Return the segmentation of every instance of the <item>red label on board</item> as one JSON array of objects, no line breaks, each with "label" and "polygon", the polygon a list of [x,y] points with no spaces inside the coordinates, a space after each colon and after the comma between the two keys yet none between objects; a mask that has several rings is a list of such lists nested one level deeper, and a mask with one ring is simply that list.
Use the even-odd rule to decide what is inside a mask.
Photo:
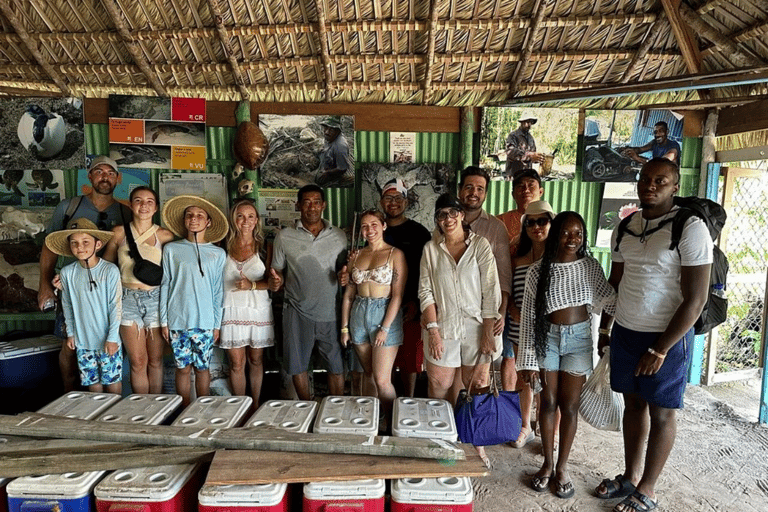
[{"label": "red label on board", "polygon": [[206,100],[203,98],[182,98],[174,97],[172,100],[172,107],[171,116],[173,121],[194,122],[205,122],[206,118]]}]

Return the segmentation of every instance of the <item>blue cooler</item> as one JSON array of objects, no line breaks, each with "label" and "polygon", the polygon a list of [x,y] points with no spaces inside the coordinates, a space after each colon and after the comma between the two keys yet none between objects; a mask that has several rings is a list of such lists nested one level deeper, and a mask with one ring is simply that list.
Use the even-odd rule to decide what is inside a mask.
[{"label": "blue cooler", "polygon": [[45,380],[51,375],[56,375],[59,370],[58,357],[61,347],[61,339],[51,335],[11,341],[0,341],[0,388],[33,388],[40,382]]},{"label": "blue cooler", "polygon": [[8,497],[8,512],[96,512],[93,490],[96,485],[106,473],[104,470],[84,473],[66,473],[59,475],[28,476],[15,479],[7,485],[6,490]]}]

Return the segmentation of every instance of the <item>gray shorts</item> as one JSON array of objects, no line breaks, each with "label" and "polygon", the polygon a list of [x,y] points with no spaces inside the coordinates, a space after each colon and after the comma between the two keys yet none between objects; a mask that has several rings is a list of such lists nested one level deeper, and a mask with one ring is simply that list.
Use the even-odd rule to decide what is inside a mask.
[{"label": "gray shorts", "polygon": [[160,286],[149,290],[144,290],[123,288],[122,299],[122,312],[121,325],[128,326],[137,325],[139,329],[160,327],[159,316],[159,306]]},{"label": "gray shorts", "polygon": [[283,365],[286,372],[290,375],[297,375],[307,371],[314,346],[317,344],[318,350],[329,372],[333,374],[343,374],[344,368],[337,321],[325,322],[318,322],[305,317],[289,304],[285,303],[283,309]]}]

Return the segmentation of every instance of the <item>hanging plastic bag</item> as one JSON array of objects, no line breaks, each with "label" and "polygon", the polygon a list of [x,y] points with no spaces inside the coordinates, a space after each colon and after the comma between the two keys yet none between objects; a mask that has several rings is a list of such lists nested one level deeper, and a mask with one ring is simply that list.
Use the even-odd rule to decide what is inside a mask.
[{"label": "hanging plastic bag", "polygon": [[586,382],[582,390],[580,398],[579,412],[583,420],[594,427],[601,430],[620,431],[622,427],[622,420],[624,409],[624,401],[622,395],[613,391],[610,386],[610,358],[609,347],[606,347],[602,356],[595,369]]}]

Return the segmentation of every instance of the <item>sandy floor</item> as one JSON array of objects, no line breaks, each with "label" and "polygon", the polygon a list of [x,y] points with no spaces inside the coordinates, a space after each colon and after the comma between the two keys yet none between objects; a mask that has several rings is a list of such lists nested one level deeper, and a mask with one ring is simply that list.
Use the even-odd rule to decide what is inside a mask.
[{"label": "sandy floor", "polygon": [[[748,419],[709,393],[706,388],[688,387],[685,408],[678,416],[678,433],[677,442],[658,484],[659,511],[718,511],[747,512],[768,510],[768,428],[758,425],[753,418]],[[539,437],[520,451],[507,446],[488,447],[487,452],[494,466],[490,477],[474,479],[475,508],[478,512],[541,511],[610,511],[619,500],[599,500],[593,496],[594,487],[604,478],[611,477],[623,471],[623,445],[620,433],[598,431],[581,421],[570,459],[570,472],[577,494],[569,500],[558,499],[551,491],[539,494],[529,488],[530,476],[539,468],[542,461]]]}]

